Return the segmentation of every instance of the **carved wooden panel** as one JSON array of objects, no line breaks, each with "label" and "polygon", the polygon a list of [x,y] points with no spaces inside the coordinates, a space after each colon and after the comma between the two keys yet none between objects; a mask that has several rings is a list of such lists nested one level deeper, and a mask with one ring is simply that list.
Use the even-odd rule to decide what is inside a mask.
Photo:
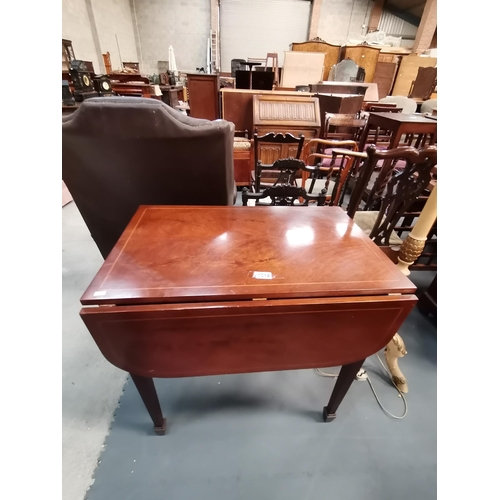
[{"label": "carved wooden panel", "polygon": [[288,150],[285,157],[293,157],[295,158],[297,156],[298,146],[292,145],[288,145]]},{"label": "carved wooden panel", "polygon": [[317,127],[319,129],[321,122],[318,98],[306,96],[290,96],[254,95],[253,101],[254,126],[266,125],[295,126]]},{"label": "carved wooden panel", "polygon": [[309,42],[297,43],[292,43],[292,51],[315,52],[324,52],[325,54],[324,66],[322,80],[327,80],[328,74],[332,66],[338,63],[341,47],[337,45],[332,45],[326,42],[320,41],[307,41]]},{"label": "carved wooden panel", "polygon": [[261,144],[259,150],[259,158],[263,164],[270,164],[274,163],[277,159],[282,158],[282,151],[284,144],[283,146],[274,144],[270,145],[265,144]]},{"label": "carved wooden panel", "polygon": [[289,102],[285,103],[281,102],[264,101],[259,103],[259,108],[258,112],[261,120],[278,121],[300,121],[315,122],[315,102]]}]

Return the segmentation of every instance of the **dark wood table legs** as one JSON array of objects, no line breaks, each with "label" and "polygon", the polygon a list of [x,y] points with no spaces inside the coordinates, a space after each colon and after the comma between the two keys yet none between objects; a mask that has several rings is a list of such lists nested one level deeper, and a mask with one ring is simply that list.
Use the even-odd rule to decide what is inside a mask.
[{"label": "dark wood table legs", "polygon": [[[166,432],[166,420],[163,416],[153,379],[132,374],[130,374],[133,381],[139,393],[154,424],[154,432],[159,435],[164,435]],[[363,364],[365,359],[346,365],[342,366],[331,396],[327,406],[323,407],[323,421],[329,422],[336,418],[336,412],[338,408]]]},{"label": "dark wood table legs", "polygon": [[339,406],[350,387],[356,376],[356,375],[362,366],[365,360],[363,358],[362,360],[342,366],[331,396],[328,405],[323,408],[323,419],[325,422],[329,422],[336,418],[336,412]]},{"label": "dark wood table legs", "polygon": [[134,382],[139,393],[154,424],[154,432],[159,435],[164,435],[166,432],[166,420],[163,416],[161,408],[155,388],[153,379],[148,377],[144,377],[132,374],[130,374],[133,381]]}]

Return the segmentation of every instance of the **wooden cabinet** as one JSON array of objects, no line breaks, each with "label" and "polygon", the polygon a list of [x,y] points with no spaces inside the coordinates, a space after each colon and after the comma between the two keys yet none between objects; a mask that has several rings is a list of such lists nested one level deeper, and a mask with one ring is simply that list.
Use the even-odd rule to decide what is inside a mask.
[{"label": "wooden cabinet", "polygon": [[376,83],[378,87],[379,98],[381,99],[391,94],[392,88],[395,78],[397,70],[398,65],[394,62],[381,62],[379,59],[377,66],[374,76],[374,83]]},{"label": "wooden cabinet", "polygon": [[[255,132],[260,136],[271,132],[284,134],[289,133],[297,137],[303,133],[306,143],[311,139],[319,137],[321,124],[320,112],[318,98],[309,96],[285,96],[263,95],[253,95],[253,120]],[[259,143],[258,158],[264,163],[269,164],[280,158],[284,158],[297,155],[297,146],[292,144],[273,144]]]},{"label": "wooden cabinet", "polygon": [[331,67],[339,61],[341,46],[333,45],[323,41],[310,40],[302,43],[292,43],[292,51],[315,52],[321,52],[325,53],[325,57],[322,80],[326,82]]},{"label": "wooden cabinet", "polygon": [[343,46],[341,52],[341,60],[349,58],[355,61],[360,66],[365,69],[365,82],[370,83],[374,81],[375,72],[377,67],[379,55],[381,49],[366,45],[358,45],[354,46]]},{"label": "wooden cabinet", "polygon": [[187,74],[187,84],[189,95],[190,116],[196,118],[201,118],[211,120],[215,120],[220,118],[219,105],[219,75],[205,74]]}]

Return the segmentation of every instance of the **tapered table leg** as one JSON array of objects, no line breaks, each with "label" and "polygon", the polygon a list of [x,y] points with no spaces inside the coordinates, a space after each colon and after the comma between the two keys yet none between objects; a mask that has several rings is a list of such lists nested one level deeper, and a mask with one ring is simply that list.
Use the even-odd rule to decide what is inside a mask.
[{"label": "tapered table leg", "polygon": [[362,366],[365,360],[363,358],[362,360],[342,366],[331,396],[328,405],[323,408],[323,419],[325,422],[329,422],[336,418],[336,412],[339,406],[350,387],[356,376],[356,375]]},{"label": "tapered table leg", "polygon": [[166,420],[163,416],[160,404],[158,398],[153,379],[149,377],[144,377],[132,374],[130,374],[133,381],[139,393],[154,424],[154,432],[159,435],[164,435],[166,431]]}]

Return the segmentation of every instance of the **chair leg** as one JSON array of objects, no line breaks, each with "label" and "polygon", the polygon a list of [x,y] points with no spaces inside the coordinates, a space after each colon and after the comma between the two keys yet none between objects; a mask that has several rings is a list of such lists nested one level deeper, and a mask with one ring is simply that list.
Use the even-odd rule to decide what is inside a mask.
[{"label": "chair leg", "polygon": [[314,187],[316,179],[316,177],[314,174],[311,178],[311,182],[310,187],[308,193],[311,194],[312,194]]},{"label": "chair leg", "polygon": [[399,390],[403,393],[408,393],[408,385],[405,377],[398,366],[398,359],[406,355],[407,353],[404,342],[398,333],[396,333],[393,338],[386,347],[385,352],[385,359],[393,380]]}]

